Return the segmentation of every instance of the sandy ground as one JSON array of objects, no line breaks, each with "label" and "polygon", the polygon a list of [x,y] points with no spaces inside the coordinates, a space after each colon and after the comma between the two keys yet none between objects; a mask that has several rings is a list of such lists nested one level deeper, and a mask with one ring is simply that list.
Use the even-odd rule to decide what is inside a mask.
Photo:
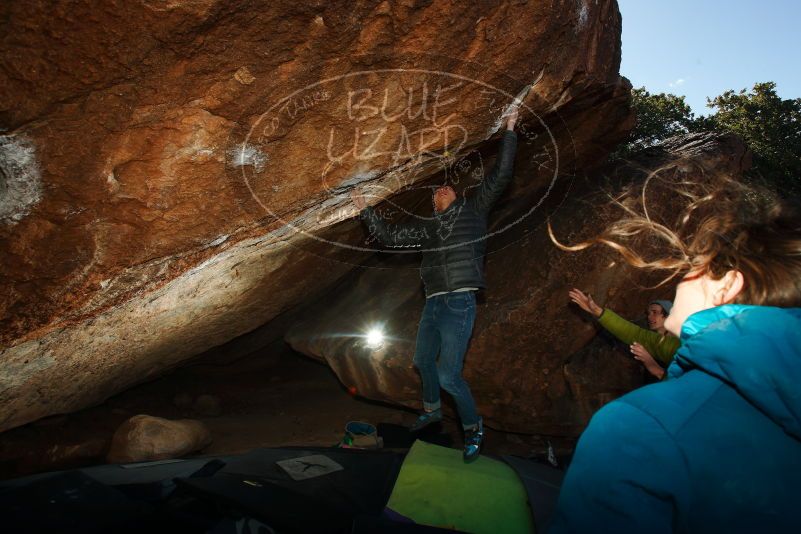
[{"label": "sandy ground", "polygon": [[[412,411],[352,397],[328,367],[274,344],[272,350],[264,349],[230,364],[203,363],[181,368],[156,380],[133,388],[107,400],[104,404],[66,415],[50,417],[0,435],[0,478],[10,478],[32,473],[103,463],[114,430],[130,416],[145,414],[172,419],[191,418],[203,421],[211,431],[213,443],[196,454],[205,455],[240,453],[254,448],[295,445],[333,446],[342,439],[346,423],[352,420],[410,425],[417,415]],[[544,438],[504,433],[488,429],[484,452],[491,454],[514,454],[522,456],[544,456],[547,448]],[[462,438],[457,421],[447,418],[442,429],[452,437],[454,447],[461,448]],[[212,395],[218,407],[210,410],[192,406],[199,395]],[[568,453],[572,444],[571,440],[552,440],[558,452]]]}]

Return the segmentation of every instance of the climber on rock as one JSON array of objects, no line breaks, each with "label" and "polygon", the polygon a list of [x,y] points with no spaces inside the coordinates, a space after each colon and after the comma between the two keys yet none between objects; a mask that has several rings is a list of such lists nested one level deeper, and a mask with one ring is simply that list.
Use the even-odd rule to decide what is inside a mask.
[{"label": "climber on rock", "polygon": [[423,394],[423,411],[411,428],[413,433],[442,420],[440,388],[444,389],[454,397],[465,435],[463,460],[470,462],[478,457],[483,438],[483,423],[468,385],[462,375],[462,369],[476,314],[476,292],[485,287],[484,268],[488,213],[512,180],[517,138],[514,128],[518,117],[518,107],[516,102],[506,112],[505,129],[495,165],[472,194],[459,197],[453,187],[446,185],[436,188],[433,194],[434,216],[428,219],[419,219],[398,224],[386,222],[372,207],[368,207],[362,192],[351,191],[351,197],[372,234],[387,247],[416,247],[422,249],[421,277],[425,287],[426,301],[418,329],[414,362],[421,375]]}]

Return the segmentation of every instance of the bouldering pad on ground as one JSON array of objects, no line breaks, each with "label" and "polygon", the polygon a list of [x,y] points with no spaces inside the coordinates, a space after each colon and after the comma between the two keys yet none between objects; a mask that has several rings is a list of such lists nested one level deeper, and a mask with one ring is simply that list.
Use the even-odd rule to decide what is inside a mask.
[{"label": "bouldering pad on ground", "polygon": [[515,471],[505,463],[482,456],[470,464],[463,463],[462,451],[417,441],[407,454],[387,505],[389,509],[417,523],[475,533],[530,533],[536,531],[528,502],[526,490]]}]

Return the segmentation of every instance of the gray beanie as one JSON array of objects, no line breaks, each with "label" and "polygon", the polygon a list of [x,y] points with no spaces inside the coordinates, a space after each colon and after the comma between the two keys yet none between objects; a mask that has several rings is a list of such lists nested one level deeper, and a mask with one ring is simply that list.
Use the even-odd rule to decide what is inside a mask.
[{"label": "gray beanie", "polygon": [[656,304],[661,306],[664,310],[666,315],[669,315],[671,311],[673,304],[671,301],[667,300],[655,300],[649,303],[652,304]]}]

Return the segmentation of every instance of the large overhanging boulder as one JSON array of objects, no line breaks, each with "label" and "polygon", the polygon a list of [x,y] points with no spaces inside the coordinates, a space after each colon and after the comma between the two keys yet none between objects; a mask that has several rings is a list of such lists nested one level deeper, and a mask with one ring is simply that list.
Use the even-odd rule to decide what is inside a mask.
[{"label": "large overhanging boulder", "polygon": [[558,171],[597,163],[630,128],[629,83],[619,76],[621,18],[615,0],[554,2],[333,2],[186,0],[88,1],[63,3],[4,2],[0,7],[3,58],[0,64],[0,318],[0,430],[97,403],[118,391],[159,374],[198,353],[251,330],[329,286],[371,253],[364,247],[350,248],[362,235],[346,193],[354,184],[369,183],[382,198],[434,176],[473,147],[482,148],[498,129],[503,108],[516,97],[523,98],[530,158],[538,163],[530,187],[545,187]]},{"label": "large overhanging boulder", "polygon": [[[598,171],[589,181],[573,183],[570,200],[554,193],[541,209],[502,235],[490,237],[488,247],[495,251],[487,256],[487,290],[477,306],[477,317],[463,372],[486,422],[494,427],[514,432],[576,437],[601,405],[644,383],[642,367],[629,356],[606,343],[594,341],[597,330],[592,321],[568,300],[568,291],[575,286],[590,292],[602,304],[632,319],[642,315],[651,299],[672,298],[672,286],[653,288],[662,277],[628,268],[615,254],[600,246],[577,253],[565,253],[552,244],[544,224],[549,217],[559,238],[570,241],[594,235],[621,212],[604,208],[612,191],[599,190],[598,184],[619,188],[645,178],[650,171],[676,164],[691,174],[714,171],[738,176],[750,166],[750,154],[737,136],[708,133],[680,136],[643,152],[635,160]],[[370,263],[317,302],[312,302],[286,335],[286,340],[297,350],[328,363],[344,384],[368,398],[417,408],[421,406],[420,378],[412,363],[417,325],[425,301],[414,262],[388,257]],[[506,208],[516,196],[529,194],[516,187],[501,202],[493,227],[500,226],[508,216]],[[657,197],[652,210],[670,213],[677,198],[667,193]],[[387,338],[379,347],[366,336],[372,328],[381,328]],[[517,172],[525,176],[532,171],[524,164]]]}]

